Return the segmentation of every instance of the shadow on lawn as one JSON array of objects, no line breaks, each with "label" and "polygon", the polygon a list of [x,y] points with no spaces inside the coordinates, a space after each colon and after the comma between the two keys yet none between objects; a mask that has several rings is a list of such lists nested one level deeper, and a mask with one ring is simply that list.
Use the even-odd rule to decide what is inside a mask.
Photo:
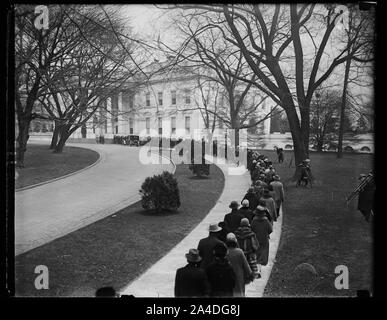
[{"label": "shadow on lawn", "polygon": [[161,210],[151,209],[147,210],[146,209],[139,211],[135,212],[135,214],[139,214],[145,216],[168,216],[181,214],[179,210]]}]

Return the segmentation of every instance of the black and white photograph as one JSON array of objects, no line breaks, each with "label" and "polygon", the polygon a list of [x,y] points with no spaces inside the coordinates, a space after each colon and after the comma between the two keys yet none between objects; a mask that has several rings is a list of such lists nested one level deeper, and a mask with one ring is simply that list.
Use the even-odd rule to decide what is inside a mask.
[{"label": "black and white photograph", "polygon": [[[376,2],[332,3],[179,3],[172,4],[14,4],[9,13],[9,58],[7,122],[12,127],[8,132],[8,189],[9,193],[7,243],[14,270],[8,272],[13,288],[8,288],[14,297],[41,297],[232,298],[341,298],[374,296],[375,154],[375,118]],[[240,315],[239,305],[214,306],[210,309],[176,310],[149,304],[145,314],[179,316],[185,312]]]}]

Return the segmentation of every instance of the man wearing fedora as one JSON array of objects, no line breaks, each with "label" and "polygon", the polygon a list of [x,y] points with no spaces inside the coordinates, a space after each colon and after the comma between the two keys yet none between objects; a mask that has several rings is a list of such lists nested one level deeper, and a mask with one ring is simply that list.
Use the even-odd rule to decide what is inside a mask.
[{"label": "man wearing fedora", "polygon": [[209,227],[209,236],[200,240],[198,246],[199,255],[202,257],[201,268],[204,269],[211,263],[213,262],[214,258],[214,256],[213,251],[215,246],[220,243],[223,244],[223,242],[218,238],[218,234],[221,229],[217,223],[211,223]]},{"label": "man wearing fedora", "polygon": [[175,297],[201,297],[209,295],[209,285],[206,274],[204,270],[200,268],[200,264],[202,260],[197,249],[190,249],[188,253],[185,255],[188,263],[185,267],[179,268],[176,273],[175,282]]},{"label": "man wearing fedora", "polygon": [[239,227],[241,219],[245,218],[239,210],[238,211],[239,205],[237,201],[232,201],[229,207],[232,211],[229,213],[225,215],[224,220],[225,223],[229,232],[233,232]]}]

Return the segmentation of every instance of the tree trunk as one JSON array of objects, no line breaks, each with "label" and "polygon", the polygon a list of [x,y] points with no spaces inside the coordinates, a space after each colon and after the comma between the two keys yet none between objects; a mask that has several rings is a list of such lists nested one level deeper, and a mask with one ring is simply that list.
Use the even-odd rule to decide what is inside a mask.
[{"label": "tree trunk", "polygon": [[59,136],[60,128],[60,127],[56,120],[55,123],[55,125],[53,134],[51,142],[49,149],[55,149],[55,147],[57,144]]},{"label": "tree trunk", "polygon": [[27,144],[29,137],[29,128],[31,120],[30,120],[23,118],[19,118],[18,121],[18,127],[19,131],[17,139],[16,158],[16,167],[19,168],[24,168],[24,156],[27,149]]},{"label": "tree trunk", "polygon": [[62,153],[64,147],[66,142],[70,135],[71,134],[66,126],[63,126],[60,131],[60,137],[58,142],[55,147],[53,152],[56,153]]},{"label": "tree trunk", "polygon": [[339,128],[338,143],[337,158],[342,158],[343,155],[342,150],[343,144],[343,140],[345,121],[345,114],[347,91],[350,67],[351,63],[351,59],[346,60],[345,70],[344,81],[342,97],[341,103],[340,122]]},{"label": "tree trunk", "polygon": [[298,178],[300,171],[299,164],[304,160],[308,158],[308,151],[305,147],[305,144],[303,138],[303,133],[301,130],[298,118],[295,109],[289,108],[286,112],[289,123],[289,126],[291,131],[293,142],[295,164],[296,168],[294,173],[293,180],[295,180]]}]

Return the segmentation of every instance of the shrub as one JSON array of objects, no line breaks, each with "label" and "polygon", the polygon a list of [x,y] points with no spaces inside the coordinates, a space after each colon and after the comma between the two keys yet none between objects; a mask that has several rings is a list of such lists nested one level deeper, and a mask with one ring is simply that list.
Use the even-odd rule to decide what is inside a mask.
[{"label": "shrub", "polygon": [[199,177],[203,176],[201,175],[206,175],[208,176],[210,172],[210,164],[191,164],[190,163],[189,168],[192,172],[194,174]]},{"label": "shrub", "polygon": [[151,177],[146,178],[140,189],[140,193],[142,197],[142,207],[147,210],[150,209],[154,209],[158,212],[165,210],[177,210],[180,206],[180,198],[178,186],[177,181],[171,173],[165,170],[162,174]]}]

